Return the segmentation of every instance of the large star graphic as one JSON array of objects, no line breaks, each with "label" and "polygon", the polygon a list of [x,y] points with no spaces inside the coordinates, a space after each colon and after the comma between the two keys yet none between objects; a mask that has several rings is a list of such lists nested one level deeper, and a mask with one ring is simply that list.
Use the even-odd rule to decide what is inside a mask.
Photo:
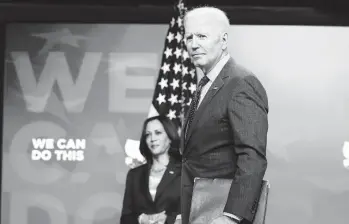
[{"label": "large star graphic", "polygon": [[58,44],[63,44],[78,48],[79,46],[79,41],[82,40],[86,40],[87,38],[86,36],[78,35],[74,35],[68,28],[64,28],[64,29],[46,33],[34,33],[30,35],[32,36],[40,38],[47,40],[43,47],[38,53],[40,55],[44,53],[46,53],[51,49]]}]

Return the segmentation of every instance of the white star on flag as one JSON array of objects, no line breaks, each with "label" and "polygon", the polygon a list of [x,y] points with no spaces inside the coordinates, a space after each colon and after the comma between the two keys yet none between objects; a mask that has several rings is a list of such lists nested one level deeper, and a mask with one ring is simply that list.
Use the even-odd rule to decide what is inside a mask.
[{"label": "white star on flag", "polygon": [[177,23],[179,27],[182,26],[182,20],[179,16],[177,19]]},{"label": "white star on flag", "polygon": [[176,21],[175,22],[175,18],[172,18],[171,22],[170,23],[172,28],[174,26]]},{"label": "white star on flag", "polygon": [[196,73],[195,69],[191,69],[189,73],[190,73],[190,74],[193,79],[196,75]]},{"label": "white star on flag", "polygon": [[165,52],[164,53],[166,56],[167,59],[169,57],[172,56],[172,50],[171,49],[167,47]]},{"label": "white star on flag", "polygon": [[170,85],[172,86],[173,90],[176,90],[176,88],[179,88],[179,81],[181,80],[177,79],[179,80],[173,79],[172,83]]},{"label": "white star on flag", "polygon": [[182,83],[182,88],[183,90],[187,90],[187,83],[185,82]]},{"label": "white star on flag", "polygon": [[182,38],[182,36],[178,31],[175,37],[175,39],[178,41],[176,42],[180,42]]},{"label": "white star on flag", "polygon": [[184,76],[188,74],[188,68],[186,66],[182,66],[182,75]]},{"label": "white star on flag", "polygon": [[180,58],[182,54],[181,49],[177,48],[176,49],[176,50],[174,54],[176,55],[176,58]]},{"label": "white star on flag", "polygon": [[171,42],[174,38],[174,34],[170,32],[167,37],[169,43],[171,43]]},{"label": "white star on flag", "polygon": [[168,87],[168,80],[164,78],[163,78],[160,80],[162,81],[157,84],[161,86],[161,89],[165,89],[163,88]]},{"label": "white star on flag", "polygon": [[170,64],[168,64],[165,62],[161,68],[162,69],[164,74],[165,74],[170,71]]},{"label": "white star on flag", "polygon": [[173,94],[171,94],[171,97],[167,100],[172,103],[170,104],[172,105],[178,102],[178,96]]},{"label": "white star on flag", "polygon": [[163,104],[161,103],[166,103],[165,96],[166,98],[166,96],[160,93],[159,94],[159,95],[157,99],[155,100],[157,100],[159,105]]},{"label": "white star on flag", "polygon": [[183,51],[182,58],[183,56],[183,60],[185,60],[189,58],[189,55],[187,51]]},{"label": "white star on flag", "polygon": [[181,65],[176,63],[175,64],[173,70],[175,71],[175,75],[176,74],[181,71]]},{"label": "white star on flag", "polygon": [[170,110],[167,116],[170,120],[171,120],[176,118],[176,111],[174,110]]},{"label": "white star on flag", "polygon": [[193,93],[194,93],[196,89],[196,85],[192,83],[190,83],[190,85],[189,89],[193,95]]}]

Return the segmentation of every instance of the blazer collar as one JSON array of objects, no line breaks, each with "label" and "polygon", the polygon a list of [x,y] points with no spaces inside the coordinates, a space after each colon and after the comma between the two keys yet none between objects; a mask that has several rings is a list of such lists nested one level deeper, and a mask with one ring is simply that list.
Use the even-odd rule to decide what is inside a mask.
[{"label": "blazer collar", "polygon": [[172,162],[170,162],[167,167],[163,176],[157,188],[156,194],[155,197],[155,202],[157,202],[158,201],[160,196],[166,191],[166,187],[180,174],[180,170],[179,170],[177,165]]},{"label": "blazer collar", "polygon": [[[156,203],[159,199],[160,196],[166,191],[166,187],[179,175],[180,175],[180,164],[175,162],[171,157],[168,165],[159,184],[157,188],[155,197],[154,202]],[[147,189],[147,193],[146,193],[149,200],[153,201],[149,191],[149,178],[150,174],[151,164],[148,164],[147,175],[146,174],[147,182],[146,180],[147,187],[144,189]]]}]

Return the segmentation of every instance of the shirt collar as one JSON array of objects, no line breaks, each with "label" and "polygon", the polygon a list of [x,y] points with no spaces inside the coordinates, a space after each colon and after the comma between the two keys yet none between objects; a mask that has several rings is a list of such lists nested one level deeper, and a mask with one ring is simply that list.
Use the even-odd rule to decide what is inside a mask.
[{"label": "shirt collar", "polygon": [[224,57],[223,56],[220,60],[215,66],[206,76],[209,78],[210,82],[213,82],[217,77],[223,68],[230,58],[229,52],[228,55],[227,53]]}]

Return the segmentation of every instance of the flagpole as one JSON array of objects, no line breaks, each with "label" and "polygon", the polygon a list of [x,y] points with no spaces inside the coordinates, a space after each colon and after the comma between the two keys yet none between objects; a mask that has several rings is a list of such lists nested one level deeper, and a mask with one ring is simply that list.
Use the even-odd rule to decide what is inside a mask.
[{"label": "flagpole", "polygon": [[[183,51],[187,51],[185,44],[184,33],[185,35],[184,24],[183,25],[184,21],[185,12],[187,11],[187,7],[184,5],[189,1],[187,0],[178,0],[178,4],[177,5],[176,10],[179,10],[179,14],[182,21],[182,26],[180,27],[180,31],[182,36],[181,47],[182,51],[182,56],[186,53],[188,57],[188,53]],[[181,110],[182,116],[181,114],[180,121],[183,126],[183,124],[187,106],[185,100],[182,100],[181,103]],[[186,96],[185,95],[185,90],[186,89],[182,88],[181,93],[181,98],[184,99],[188,97]],[[182,58],[182,65],[185,60],[185,59]],[[180,84],[183,84],[183,80],[182,78],[182,83]],[[196,85],[196,82],[195,83]]]},{"label": "flagpole", "polygon": [[[185,100],[183,100],[184,96],[184,91],[182,88],[181,93],[181,110],[180,123],[182,127],[183,125],[185,114]],[[177,10],[179,10],[180,17],[182,20],[183,22],[184,15],[184,11],[185,9],[184,4],[184,0],[180,0],[178,1]],[[183,26],[180,28],[183,39],[183,41],[181,43],[182,54],[183,56],[184,34],[184,23]],[[183,84],[182,82],[181,85]]]}]

